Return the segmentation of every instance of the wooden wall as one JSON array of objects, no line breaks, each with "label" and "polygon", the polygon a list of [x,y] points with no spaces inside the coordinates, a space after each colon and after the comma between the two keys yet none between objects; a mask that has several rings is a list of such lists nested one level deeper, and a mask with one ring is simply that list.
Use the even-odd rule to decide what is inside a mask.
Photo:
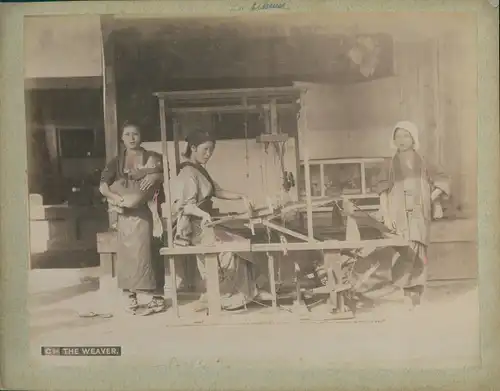
[{"label": "wooden wall", "polygon": [[29,16],[24,19],[25,67],[25,78],[59,78],[82,77],[102,76],[101,41],[100,19],[99,15],[85,16],[80,15],[66,16]]},{"label": "wooden wall", "polygon": [[[217,182],[225,189],[246,194],[254,201],[256,206],[266,206],[266,195],[274,193],[266,190],[282,180],[272,170],[272,162],[275,156],[271,150],[266,154],[262,144],[258,144],[255,140],[243,141],[245,140],[219,140],[214,154],[207,166],[210,173]],[[285,156],[285,166],[287,170],[295,172],[296,165],[295,144],[294,139],[288,139]],[[244,205],[240,202],[215,200],[214,205],[223,212],[245,212]],[[171,172],[175,170],[174,142],[168,142],[169,163]],[[143,144],[146,149],[161,153],[161,142],[151,142]],[[291,191],[290,197],[297,197],[296,188]],[[183,141],[180,146],[182,152],[186,146]]]},{"label": "wooden wall", "polygon": [[420,128],[421,153],[433,163],[442,165],[452,178],[452,205],[458,216],[471,217],[475,216],[476,187],[476,98],[473,41],[454,35],[445,35],[439,39],[410,42],[395,42],[395,76],[387,78],[344,86],[335,85],[305,84],[309,90],[306,99],[308,126],[308,146],[311,159],[358,157],[382,157],[391,155],[390,142],[391,129],[398,120],[410,120]]}]

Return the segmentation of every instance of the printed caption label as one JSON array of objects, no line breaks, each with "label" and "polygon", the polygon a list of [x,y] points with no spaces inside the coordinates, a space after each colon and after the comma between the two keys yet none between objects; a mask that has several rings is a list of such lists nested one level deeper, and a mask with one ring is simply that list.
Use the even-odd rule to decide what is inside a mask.
[{"label": "printed caption label", "polygon": [[43,346],[41,349],[41,354],[44,356],[122,356],[122,350],[121,346],[55,346]]}]

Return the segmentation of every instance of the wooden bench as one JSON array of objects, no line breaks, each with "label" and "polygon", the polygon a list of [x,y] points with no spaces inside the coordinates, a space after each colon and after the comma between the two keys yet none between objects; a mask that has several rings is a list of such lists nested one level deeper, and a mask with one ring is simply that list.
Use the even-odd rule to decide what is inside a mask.
[{"label": "wooden bench", "polygon": [[103,294],[107,294],[117,289],[116,272],[117,235],[117,232],[113,231],[97,233],[97,252],[99,253],[100,261],[100,269],[99,292]]}]

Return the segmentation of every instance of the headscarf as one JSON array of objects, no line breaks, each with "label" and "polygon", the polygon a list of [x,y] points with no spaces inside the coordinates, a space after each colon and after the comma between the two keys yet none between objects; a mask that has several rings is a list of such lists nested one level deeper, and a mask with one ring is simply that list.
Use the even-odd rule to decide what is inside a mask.
[{"label": "headscarf", "polygon": [[420,148],[419,137],[419,131],[417,126],[413,122],[407,121],[400,121],[393,128],[390,142],[391,148],[397,150],[397,147],[395,143],[395,134],[398,129],[403,129],[409,132],[413,139],[414,143],[413,147],[416,152]]}]

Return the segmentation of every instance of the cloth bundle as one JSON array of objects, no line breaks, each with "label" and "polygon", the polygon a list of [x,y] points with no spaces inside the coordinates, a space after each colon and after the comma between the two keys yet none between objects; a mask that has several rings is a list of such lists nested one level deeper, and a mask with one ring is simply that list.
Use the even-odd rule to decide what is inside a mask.
[{"label": "cloth bundle", "polygon": [[155,237],[160,237],[163,233],[163,225],[158,212],[156,196],[158,190],[158,186],[152,186],[148,189],[144,190],[140,188],[141,181],[146,175],[158,173],[162,172],[161,161],[157,156],[151,156],[144,166],[140,166],[136,169],[125,173],[129,178],[121,178],[117,180],[110,185],[110,190],[123,198],[123,202],[119,205],[113,203],[108,201],[109,211],[112,215],[113,225],[116,225],[118,214],[124,213],[124,209],[132,209],[140,207],[147,204],[153,215],[153,233]]}]

